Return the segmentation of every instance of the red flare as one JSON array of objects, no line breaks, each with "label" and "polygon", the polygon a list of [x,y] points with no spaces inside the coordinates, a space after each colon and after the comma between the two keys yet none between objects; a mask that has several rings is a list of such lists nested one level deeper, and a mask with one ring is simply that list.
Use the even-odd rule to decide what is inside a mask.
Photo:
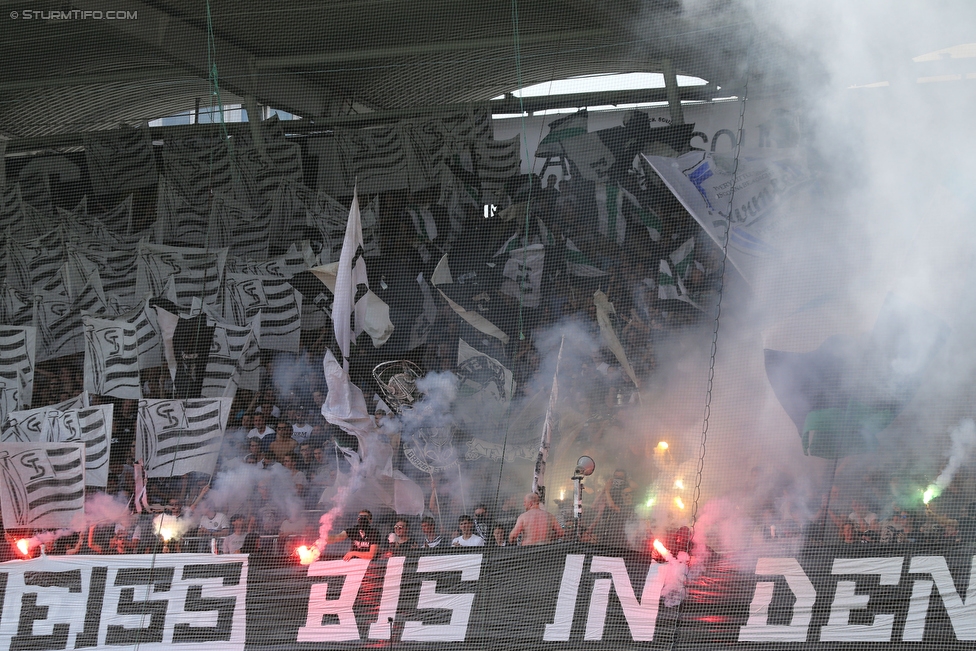
[{"label": "red flare", "polygon": [[664,544],[659,540],[655,539],[652,546],[660,555],[666,559],[670,560],[672,556],[670,552]]},{"label": "red flare", "polygon": [[320,551],[315,546],[309,547],[305,545],[301,545],[294,551],[299,558],[302,565],[307,565],[316,561],[320,555]]}]

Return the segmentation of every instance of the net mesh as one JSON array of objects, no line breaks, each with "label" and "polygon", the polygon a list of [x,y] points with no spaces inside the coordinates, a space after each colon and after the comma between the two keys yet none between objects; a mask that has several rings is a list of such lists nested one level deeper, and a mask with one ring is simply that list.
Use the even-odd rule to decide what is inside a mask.
[{"label": "net mesh", "polygon": [[9,72],[0,83],[0,499],[2,506],[0,637],[10,648],[213,646],[224,648],[599,648],[712,649],[826,645],[965,648],[976,638],[976,479],[970,348],[973,227],[972,163],[973,10],[966,2],[914,5],[722,1],[402,3],[394,1],[249,4],[169,0],[162,2],[4,4],[0,49]]}]

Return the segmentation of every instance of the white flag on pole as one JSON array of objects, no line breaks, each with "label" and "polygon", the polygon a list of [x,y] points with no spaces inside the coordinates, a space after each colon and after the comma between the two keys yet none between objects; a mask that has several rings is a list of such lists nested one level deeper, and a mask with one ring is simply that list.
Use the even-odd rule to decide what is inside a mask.
[{"label": "white flag on pole", "polygon": [[28,410],[11,412],[8,416],[0,436],[1,442],[33,442],[48,443],[80,441],[85,444],[85,481],[87,486],[103,487],[107,485],[114,406],[110,404],[62,408],[51,406]]},{"label": "white flag on pole", "polygon": [[5,529],[26,528],[67,528],[73,519],[84,512],[85,480],[84,456],[85,448],[83,443],[44,443],[40,442],[18,443],[11,442],[0,446],[0,502]]},{"label": "white flag on pole", "polygon": [[166,477],[183,475],[193,471],[212,475],[220,451],[232,400],[228,398],[169,400],[140,400],[137,421],[136,456],[144,462],[147,477]]}]

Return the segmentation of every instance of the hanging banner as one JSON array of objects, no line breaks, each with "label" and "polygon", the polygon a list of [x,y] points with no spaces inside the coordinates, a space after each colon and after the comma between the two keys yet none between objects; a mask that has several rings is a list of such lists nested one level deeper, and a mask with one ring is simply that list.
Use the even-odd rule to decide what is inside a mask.
[{"label": "hanging banner", "polygon": [[815,205],[807,200],[812,187],[812,178],[805,164],[797,158],[792,150],[762,150],[741,151],[737,161],[732,155],[695,150],[676,158],[643,155],[647,161],[685,208],[720,248],[724,247],[728,228],[728,255],[731,262],[747,281],[753,282],[760,272],[762,262],[779,256],[788,237],[790,229],[795,229],[805,206]]},{"label": "hanging banner", "polygon": [[13,561],[0,565],[0,599],[4,605],[0,622],[0,649],[140,649],[144,651],[171,651],[175,648],[227,651],[245,648],[245,601],[247,586],[247,556],[235,555],[176,554],[163,556],[145,555],[44,557],[28,561]]},{"label": "hanging banner", "polygon": [[971,546],[872,545],[816,548],[799,554],[782,554],[784,546],[760,545],[747,568],[737,567],[724,557],[654,562],[649,553],[621,553],[567,543],[538,547],[448,549],[373,560],[324,558],[307,566],[240,555],[219,556],[190,554],[49,557],[0,564],[0,646],[11,649],[176,649],[317,650],[392,647],[402,649],[660,649],[695,650],[706,649],[832,649],[856,642],[858,649],[971,649],[976,639],[974,560]]}]

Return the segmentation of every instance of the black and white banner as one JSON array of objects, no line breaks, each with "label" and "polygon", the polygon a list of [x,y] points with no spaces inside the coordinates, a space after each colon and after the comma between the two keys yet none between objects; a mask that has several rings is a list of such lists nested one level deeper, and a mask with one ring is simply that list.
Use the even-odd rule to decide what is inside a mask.
[{"label": "black and white banner", "polygon": [[5,442],[0,447],[0,499],[4,529],[27,528],[33,527],[57,529],[70,526],[73,519],[83,513],[85,489],[84,462],[85,447],[82,442],[62,443],[21,443]]},{"label": "black and white banner", "polygon": [[298,352],[301,329],[301,318],[302,296],[285,278],[256,276],[245,274],[227,273],[225,287],[224,318],[240,326],[246,326],[256,315],[259,319],[261,349]]},{"label": "black and white banner", "polygon": [[[226,248],[213,251],[203,249],[157,245],[144,242],[139,244],[138,287],[145,293],[150,293],[155,296],[165,296],[171,288],[174,295],[168,298],[181,307],[190,307],[193,298],[199,298],[206,304],[220,304],[220,290],[227,254]],[[172,278],[172,289],[168,283]]]},{"label": "black and white banner", "polygon": [[114,405],[109,403],[104,405],[71,407],[58,405],[11,412],[4,421],[0,433],[0,442],[41,442],[45,443],[68,442],[83,442],[85,446],[85,482],[87,486],[105,487],[107,483]]},{"label": "black and white banner", "polygon": [[821,548],[797,555],[760,555],[743,568],[717,556],[689,574],[683,563],[654,563],[648,554],[606,552],[567,544],[547,547],[450,550],[373,560],[321,560],[306,566],[237,555],[81,556],[15,561],[0,565],[0,645],[10,649],[121,648],[157,649],[206,644],[213,649],[360,649],[382,647],[421,649],[748,649],[752,650],[864,648],[891,649],[971,649],[976,639],[973,549],[966,547],[909,551],[903,548]]},{"label": "black and white banner", "polygon": [[46,557],[28,561],[14,561],[0,565],[0,649],[133,649],[169,651],[175,648],[222,650],[245,648],[245,601],[247,586],[247,557],[238,555],[219,556],[182,554],[159,557],[150,555]]},{"label": "black and white banner", "polygon": [[259,311],[246,326],[237,326],[214,319],[212,323],[214,332],[202,387],[202,397],[224,397],[234,398],[237,389],[242,387],[247,390],[258,390],[260,375],[260,323],[261,315]]},{"label": "black and white banner", "polygon": [[[36,330],[32,327],[0,326],[0,388],[6,389],[15,400],[13,409],[19,409],[30,404],[32,400],[35,356]],[[5,414],[2,401],[0,403],[0,423]]]},{"label": "black and white banner", "polygon": [[166,477],[183,475],[192,472],[212,474],[219,454],[232,400],[231,398],[188,400],[140,400],[137,419],[136,457],[143,460],[147,477]]},{"label": "black and white banner", "polygon": [[138,354],[139,350],[136,328],[125,320],[102,319],[83,315],[85,343],[84,374],[84,389],[91,393],[125,399],[140,399],[141,395]]}]

